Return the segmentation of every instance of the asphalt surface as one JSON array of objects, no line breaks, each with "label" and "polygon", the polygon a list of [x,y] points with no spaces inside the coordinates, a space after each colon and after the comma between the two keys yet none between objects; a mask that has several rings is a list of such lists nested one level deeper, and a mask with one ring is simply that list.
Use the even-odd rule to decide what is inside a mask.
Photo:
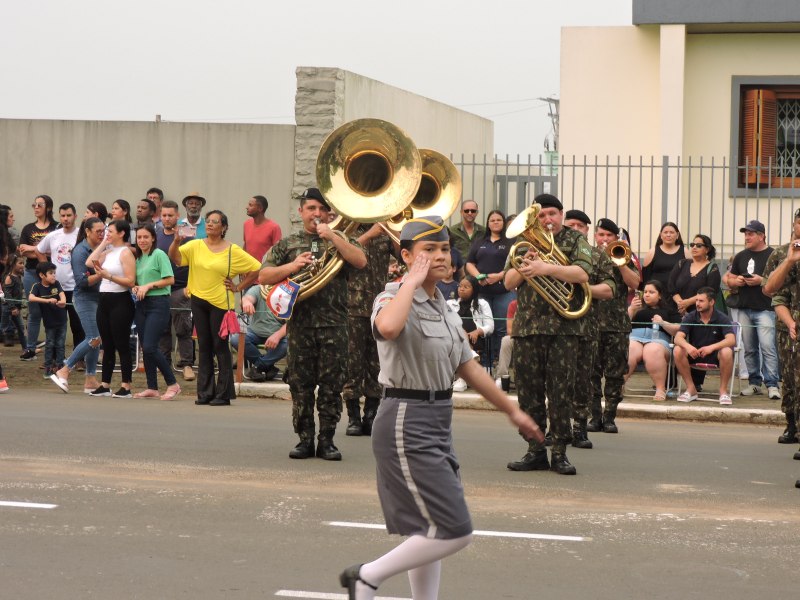
[{"label": "asphalt surface", "polygon": [[[14,391],[0,398],[0,502],[50,503],[53,509],[0,506],[0,596],[6,598],[342,598],[336,575],[348,564],[366,561],[392,548],[399,540],[381,531],[382,517],[377,499],[369,439],[336,436],[343,462],[291,461],[286,454],[294,444],[288,403],[279,400],[239,399],[230,407],[196,407],[188,397],[176,402],[90,397],[47,389]],[[791,459],[798,446],[776,444],[780,426],[620,419],[620,435],[593,434],[594,450],[569,450],[579,475],[570,477],[547,472],[511,473],[504,466],[526,449],[500,413],[459,409],[454,416],[455,445],[476,530],[494,533],[477,535],[471,547],[444,562],[441,598],[493,599],[538,597],[617,599],[790,597],[800,582],[796,559],[800,555],[799,462]],[[410,598],[407,580],[399,575],[381,586],[379,598]],[[335,522],[356,523],[358,527],[333,526]]]}]

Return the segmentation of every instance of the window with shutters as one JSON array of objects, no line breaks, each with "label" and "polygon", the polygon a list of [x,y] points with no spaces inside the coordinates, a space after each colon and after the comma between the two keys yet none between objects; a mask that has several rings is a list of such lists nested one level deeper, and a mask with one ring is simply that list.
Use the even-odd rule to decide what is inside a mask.
[{"label": "window with shutters", "polygon": [[738,185],[742,188],[772,188],[800,190],[800,85],[741,85],[739,106]]}]

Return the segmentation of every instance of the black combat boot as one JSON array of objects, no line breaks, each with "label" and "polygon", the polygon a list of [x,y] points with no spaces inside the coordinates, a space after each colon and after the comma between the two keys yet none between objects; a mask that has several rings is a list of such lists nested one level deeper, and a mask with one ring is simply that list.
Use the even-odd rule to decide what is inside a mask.
[{"label": "black combat boot", "polygon": [[551,431],[547,431],[545,434],[545,440],[544,442],[546,447],[548,447],[552,446],[553,442],[552,433]]},{"label": "black combat boot", "polygon": [[796,460],[800,460],[800,450],[793,455],[793,459]]},{"label": "black combat boot", "polygon": [[574,447],[584,449],[591,449],[593,446],[592,442],[588,439],[587,432],[587,424],[585,419],[579,419],[581,420],[576,420],[573,426],[573,437],[571,445]]},{"label": "black combat boot", "polygon": [[615,419],[617,410],[617,404],[612,404],[607,402],[605,411],[603,417],[602,431],[606,433],[618,433],[618,429],[615,423]]},{"label": "black combat boot", "polygon": [[793,412],[787,412],[785,415],[787,426],[783,434],[778,439],[778,443],[785,444],[794,444],[797,440],[797,430],[795,416]]},{"label": "black combat boot", "polygon": [[576,475],[576,469],[569,461],[565,453],[555,452],[551,452],[551,463],[550,470],[563,475]]},{"label": "black combat boot", "polygon": [[601,432],[603,424],[601,415],[593,415],[589,421],[586,428],[586,432]]},{"label": "black combat boot", "polygon": [[367,397],[365,400],[364,411],[364,415],[362,421],[362,434],[366,436],[371,436],[373,423],[380,403],[380,398],[371,398]]},{"label": "black combat boot", "polygon": [[314,456],[315,449],[314,442],[314,431],[309,432],[304,432],[300,434],[300,442],[289,452],[289,457],[293,459],[306,459]]},{"label": "black combat boot", "polygon": [[348,416],[348,424],[346,430],[346,436],[362,436],[362,422],[360,414],[360,404],[358,398],[346,400],[346,405]]},{"label": "black combat boot", "polygon": [[334,431],[327,431],[319,433],[316,452],[316,456],[325,460],[332,461],[340,461],[342,457],[341,453],[333,442]]},{"label": "black combat boot", "polygon": [[544,448],[539,450],[530,450],[520,459],[507,464],[507,469],[514,471],[548,470],[550,467],[547,456],[547,452]]}]

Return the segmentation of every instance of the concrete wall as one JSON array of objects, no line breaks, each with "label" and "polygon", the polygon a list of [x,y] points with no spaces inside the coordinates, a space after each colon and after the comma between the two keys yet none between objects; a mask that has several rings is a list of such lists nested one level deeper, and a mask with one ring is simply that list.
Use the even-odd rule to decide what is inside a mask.
[{"label": "concrete wall", "polygon": [[151,186],[163,188],[166,198],[179,202],[189,192],[198,191],[208,200],[207,208],[221,208],[229,217],[231,240],[240,244],[247,200],[255,194],[265,195],[270,201],[269,215],[285,229],[289,226],[288,201],[292,185],[294,125],[278,125],[25,120],[0,120],[0,201],[14,207],[18,228],[32,220],[31,202],[36,195],[44,193],[53,197],[56,204],[71,202],[76,205],[81,216],[88,202],[99,201],[109,206],[116,198],[124,198],[134,206]]},{"label": "concrete wall", "polygon": [[800,5],[794,0],[760,0],[756,2],[749,0],[718,0],[714,1],[682,0],[633,0],[632,7],[633,24],[689,24],[700,23],[723,24],[740,23],[751,24],[774,23],[787,23],[800,21]]}]

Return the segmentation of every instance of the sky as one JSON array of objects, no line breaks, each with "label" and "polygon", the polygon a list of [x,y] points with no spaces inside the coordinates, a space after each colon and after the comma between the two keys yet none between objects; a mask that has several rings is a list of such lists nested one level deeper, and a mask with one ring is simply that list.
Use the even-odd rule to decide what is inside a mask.
[{"label": "sky", "polygon": [[402,0],[398,2],[355,0],[322,1],[314,0],[75,0],[67,3],[62,0],[0,0],[0,118],[148,121],[159,115],[166,121],[294,123],[295,69],[299,66],[338,67],[489,118],[495,123],[495,152],[500,155],[539,155],[552,128],[547,104],[538,98],[558,97],[560,29],[564,26],[631,25],[631,0],[493,0]]}]

